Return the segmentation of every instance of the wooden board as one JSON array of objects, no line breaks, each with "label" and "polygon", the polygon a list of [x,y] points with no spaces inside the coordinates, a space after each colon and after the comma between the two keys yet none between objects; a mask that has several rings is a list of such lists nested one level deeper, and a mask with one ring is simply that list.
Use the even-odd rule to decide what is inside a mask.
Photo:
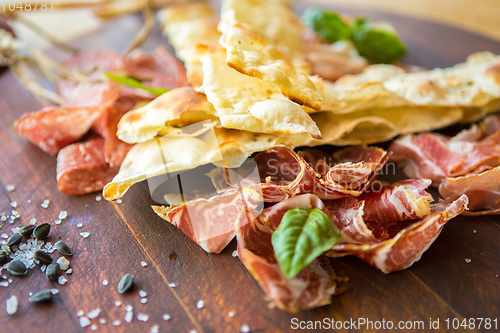
[{"label": "wooden board", "polygon": [[[268,308],[260,288],[236,257],[231,255],[236,246],[235,241],[219,255],[207,254],[178,230],[157,217],[149,207],[152,203],[146,183],[131,188],[120,204],[95,200],[96,194],[72,198],[58,192],[55,179],[55,160],[12,132],[12,123],[24,112],[32,111],[40,107],[35,99],[19,85],[10,72],[0,76],[0,183],[0,213],[10,213],[10,201],[17,201],[21,218],[12,225],[4,224],[0,233],[7,232],[13,226],[27,225],[33,216],[40,222],[53,223],[61,210],[68,210],[69,217],[59,226],[53,225],[50,241],[54,242],[62,237],[74,250],[75,254],[71,261],[73,272],[65,286],[50,283],[37,267],[22,278],[12,277],[13,283],[7,288],[0,287],[0,332],[26,332],[34,328],[37,332],[69,332],[90,331],[90,327],[81,329],[76,314],[79,309],[88,312],[98,307],[108,324],[100,325],[97,318],[91,321],[103,332],[146,332],[157,323],[161,332],[238,332],[245,323],[254,332],[292,332],[292,320],[321,320],[329,318],[341,321],[362,318],[374,321],[424,321],[425,328],[418,331],[429,331],[429,319],[440,320],[439,331],[446,331],[445,319],[483,317],[496,318],[500,312],[500,229],[498,216],[474,217],[458,217],[447,224],[441,235],[420,260],[407,270],[386,275],[355,258],[344,258],[331,260],[338,274],[349,278],[348,289],[342,294],[334,297],[331,305],[294,314]],[[484,38],[434,23],[392,15],[345,10],[349,13],[370,15],[392,21],[411,50],[405,62],[428,67],[448,66],[464,60],[469,53],[486,49],[500,54],[500,44]],[[130,37],[140,24],[139,17],[126,17],[106,26],[102,32],[81,39],[73,44],[82,48],[112,47],[123,51]],[[56,286],[60,291],[53,304],[37,306],[28,303],[28,293]],[[116,293],[116,284],[126,272],[136,276],[135,292],[124,295]],[[134,306],[134,315],[141,313],[150,315],[148,322],[139,322],[136,318],[126,326],[123,320],[127,303]],[[7,316],[4,310],[5,299],[16,294],[20,303],[17,315]],[[151,50],[155,45],[166,43],[156,29],[144,48]],[[141,304],[137,290],[147,291],[148,304]],[[17,187],[12,193],[2,189],[9,183]],[[45,198],[51,202],[47,210],[39,206]],[[90,237],[83,239],[79,232],[90,231]],[[206,305],[200,310],[195,306],[202,299]],[[162,314],[171,314],[170,321],[163,321]],[[113,320],[121,320],[121,326],[111,326]],[[124,304],[119,308],[113,304],[118,300]],[[103,286],[102,280],[109,280],[109,286]],[[353,332],[358,330],[341,329],[337,331]],[[146,267],[141,267],[141,261],[148,262]],[[228,312],[235,312],[234,318],[229,317]],[[167,286],[176,282],[175,289]],[[83,228],[76,228],[82,222]]]}]

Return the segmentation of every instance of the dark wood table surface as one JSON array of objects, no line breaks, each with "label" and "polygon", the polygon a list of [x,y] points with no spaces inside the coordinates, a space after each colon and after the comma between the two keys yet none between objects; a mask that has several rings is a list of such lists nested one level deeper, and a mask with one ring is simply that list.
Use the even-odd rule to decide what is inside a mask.
[{"label": "dark wood table surface", "polygon": [[[102,332],[146,332],[158,324],[161,332],[239,332],[242,326],[248,324],[252,332],[292,332],[291,322],[294,317],[300,320],[321,320],[331,318],[339,321],[362,318],[374,321],[425,321],[425,331],[429,331],[428,319],[440,320],[440,331],[446,331],[445,319],[482,317],[500,320],[500,228],[498,216],[467,217],[462,215],[448,223],[439,237],[421,259],[409,269],[386,275],[358,259],[349,257],[331,260],[338,275],[349,278],[345,292],[333,298],[331,305],[293,314],[269,308],[261,289],[237,258],[231,256],[237,244],[233,241],[220,255],[207,254],[181,232],[156,216],[150,208],[152,202],[145,182],[133,187],[119,204],[96,200],[96,194],[74,197],[58,193],[55,178],[56,160],[13,133],[12,124],[22,113],[36,110],[40,105],[15,79],[10,72],[5,72],[0,79],[0,213],[10,213],[10,201],[17,201],[21,217],[13,224],[4,223],[0,233],[8,232],[11,227],[26,225],[32,217],[52,224],[51,243],[63,238],[74,250],[75,254],[71,260],[73,274],[67,276],[68,283],[62,286],[49,282],[37,266],[24,277],[10,277],[14,281],[6,288],[0,286],[0,332],[67,332],[90,331],[90,327],[80,328],[77,312],[82,309],[85,313],[97,308],[101,309],[100,317],[92,320]],[[349,13],[364,14],[391,20],[411,50],[404,62],[428,67],[452,65],[462,61],[472,52],[485,50],[500,53],[500,44],[482,37],[431,22],[378,13],[363,13],[344,10]],[[80,48],[112,48],[123,50],[140,23],[139,17],[130,16],[108,24],[103,30],[74,42]],[[51,304],[34,305],[28,302],[28,293],[56,287],[61,291]],[[116,290],[117,283],[126,272],[135,275],[135,290],[129,294],[119,295]],[[13,316],[6,315],[4,301],[14,294],[19,300],[19,311]],[[166,44],[157,27],[146,43],[145,48],[151,50],[158,44]],[[128,325],[123,320],[127,303],[134,307],[134,320]],[[59,225],[53,225],[61,209],[68,211],[68,217]],[[141,305],[138,290],[146,290],[148,302]],[[135,316],[140,313],[149,314],[149,321],[140,323]],[[4,189],[7,184],[15,184],[15,191],[9,192]],[[51,200],[47,210],[40,206],[44,199]],[[202,299],[205,305],[201,310],[195,305]],[[89,231],[90,236],[84,239],[79,233]],[[162,319],[164,313],[172,316],[168,322]],[[121,326],[112,326],[114,320],[121,320]],[[115,300],[123,303],[121,307],[114,306]],[[100,324],[98,318],[104,318],[108,323]],[[109,280],[109,285],[103,286],[102,280]],[[141,261],[146,261],[147,267],[141,267]],[[175,282],[176,288],[168,287]],[[234,317],[227,316],[234,311]]]}]

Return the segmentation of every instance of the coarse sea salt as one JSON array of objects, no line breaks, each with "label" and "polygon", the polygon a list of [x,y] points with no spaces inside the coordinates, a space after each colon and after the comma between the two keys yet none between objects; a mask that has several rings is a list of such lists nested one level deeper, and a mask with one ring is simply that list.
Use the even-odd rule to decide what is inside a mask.
[{"label": "coarse sea salt", "polygon": [[235,249],[232,253],[232,257],[238,257],[238,251],[236,250]]},{"label": "coarse sea salt", "polygon": [[116,320],[112,322],[112,325],[114,326],[118,326],[122,323],[118,320]]},{"label": "coarse sea salt", "polygon": [[90,325],[91,323],[89,319],[90,318],[88,318],[84,316],[83,316],[79,318],[79,322],[81,327],[84,328]]},{"label": "coarse sea salt", "polygon": [[130,323],[132,322],[133,318],[133,313],[131,310],[130,312],[126,312],[124,319],[125,322]]},{"label": "coarse sea salt", "polygon": [[95,197],[96,202],[97,201],[98,202],[102,200],[102,196],[98,195]]},{"label": "coarse sea salt", "polygon": [[144,261],[141,261],[141,265],[142,267],[146,267],[147,265],[148,264]]},{"label": "coarse sea salt", "polygon": [[245,324],[246,325],[242,325],[240,330],[242,333],[246,333],[250,332],[250,330],[249,326]]},{"label": "coarse sea salt", "polygon": [[105,318],[100,318],[99,321],[99,323],[104,325],[105,323],[106,325],[107,321]]},{"label": "coarse sea salt", "polygon": [[120,301],[115,301],[115,306],[118,307],[122,305],[122,302]]},{"label": "coarse sea salt", "polygon": [[62,271],[67,271],[69,268],[70,263],[66,258],[62,257],[60,257],[57,261]]},{"label": "coarse sea salt", "polygon": [[147,296],[147,292],[143,290],[140,290],[139,292],[139,296],[142,298]]},{"label": "coarse sea salt", "polygon": [[64,285],[66,284],[68,280],[63,276],[59,276],[58,280],[57,280],[60,285]]},{"label": "coarse sea salt", "polygon": [[68,275],[72,274],[73,271],[70,267],[66,272],[67,276]]},{"label": "coarse sea salt", "polygon": [[90,328],[92,331],[97,331],[98,327],[96,324],[92,324]]},{"label": "coarse sea salt", "polygon": [[11,203],[10,201],[10,206],[13,208],[17,208],[17,202],[16,201],[12,201]]},{"label": "coarse sea salt", "polygon": [[52,289],[50,289],[50,291],[52,295],[56,295],[59,294],[59,290],[54,288]]},{"label": "coarse sea salt", "polygon": [[59,219],[61,220],[65,219],[68,215],[67,211],[60,211],[59,215],[58,216]]},{"label": "coarse sea salt", "polygon": [[130,305],[126,305],[125,307],[125,311],[129,312],[132,311],[133,311],[133,306],[129,304]]},{"label": "coarse sea salt", "polygon": [[93,310],[88,313],[87,312],[87,316],[90,320],[91,319],[97,318],[100,314],[101,312],[100,308],[97,308]]},{"label": "coarse sea salt", "polygon": [[88,232],[83,232],[79,234],[84,238],[84,239],[90,236],[90,233]]},{"label": "coarse sea salt", "polygon": [[79,310],[79,312],[78,310],[76,314],[78,318],[79,317],[80,317],[84,315],[84,311],[83,310]]},{"label": "coarse sea salt", "polygon": [[177,286],[176,283],[172,282],[168,284],[169,287],[174,288]]},{"label": "coarse sea salt", "polygon": [[102,283],[103,286],[107,286],[109,284],[108,280],[103,280]]},{"label": "coarse sea salt", "polygon": [[205,305],[203,300],[199,300],[197,303],[196,307],[199,309],[203,308],[204,306]]},{"label": "coarse sea salt", "polygon": [[6,311],[8,315],[13,315],[17,312],[18,308],[18,300],[16,296],[14,295],[11,296],[11,297],[6,300]]},{"label": "coarse sea salt", "polygon": [[228,317],[232,318],[233,316],[234,318],[235,313],[232,311],[231,310],[228,314]]},{"label": "coarse sea salt", "polygon": [[10,184],[6,185],[6,190],[9,192],[11,192],[15,190],[15,186],[13,184]]},{"label": "coarse sea salt", "polygon": [[164,321],[167,321],[171,319],[171,315],[169,314],[164,314],[162,317]]},{"label": "coarse sea salt", "polygon": [[31,218],[29,222],[30,225],[35,225],[37,220],[35,219],[37,218]]},{"label": "coarse sea salt", "polygon": [[77,223],[76,227],[77,225],[77,228],[82,228],[83,226],[83,224],[81,223]]},{"label": "coarse sea salt", "polygon": [[141,313],[137,315],[137,320],[144,322],[147,322],[149,319],[149,315]]},{"label": "coarse sea salt", "polygon": [[146,304],[148,300],[146,299],[148,298],[141,298],[140,303],[142,304]]},{"label": "coarse sea salt", "polygon": [[159,333],[160,326],[156,324],[157,325],[152,326],[151,330],[149,331],[152,333]]}]

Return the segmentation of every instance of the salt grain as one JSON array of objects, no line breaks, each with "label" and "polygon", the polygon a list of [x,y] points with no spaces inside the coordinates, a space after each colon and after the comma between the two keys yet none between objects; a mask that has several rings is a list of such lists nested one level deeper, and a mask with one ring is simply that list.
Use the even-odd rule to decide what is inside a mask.
[{"label": "salt grain", "polygon": [[133,311],[133,306],[131,305],[126,305],[125,307],[125,311],[129,312],[132,311]]},{"label": "salt grain", "polygon": [[76,313],[77,317],[80,317],[84,315],[84,311],[82,310],[80,310]]},{"label": "salt grain", "polygon": [[84,328],[90,325],[91,323],[89,319],[90,318],[88,318],[84,316],[83,316],[79,318],[80,325],[83,329]]},{"label": "salt grain", "polygon": [[465,258],[465,262],[467,263],[470,263],[471,261],[471,259],[467,258]]},{"label": "salt grain", "polygon": [[140,297],[146,297],[147,296],[147,292],[143,290],[140,290],[139,293]]},{"label": "salt grain", "polygon": [[112,322],[112,325],[114,326],[118,326],[122,323],[118,320],[116,320]]},{"label": "salt grain", "polygon": [[96,324],[92,324],[90,328],[92,331],[97,331],[98,327]]},{"label": "salt grain", "polygon": [[15,186],[11,184],[7,184],[9,185],[6,185],[6,190],[9,192],[11,192],[15,190]]},{"label": "salt grain", "polygon": [[120,301],[115,301],[115,306],[118,307],[122,305],[122,302]]},{"label": "salt grain", "polygon": [[58,216],[59,219],[61,220],[65,219],[68,215],[67,211],[60,211],[59,215]]},{"label": "salt grain", "polygon": [[126,313],[124,318],[125,322],[130,323],[132,322],[133,318],[133,312],[131,311]]},{"label": "salt grain", "polygon": [[47,266],[46,265],[42,265],[41,267],[40,265],[40,270],[43,272],[45,272]]},{"label": "salt grain", "polygon": [[148,300],[146,299],[148,298],[142,298],[140,301],[141,304],[146,304]]},{"label": "salt grain", "polygon": [[96,202],[97,201],[98,202],[102,200],[102,196],[98,195],[95,197]]},{"label": "salt grain", "polygon": [[153,333],[159,333],[160,326],[159,325],[155,325],[151,328],[150,332]]},{"label": "salt grain", "polygon": [[2,215],[0,218],[1,221],[4,222],[7,220],[7,216],[6,215]]},{"label": "salt grain", "polygon": [[197,303],[196,307],[199,309],[203,308],[204,306],[204,302],[203,300],[199,300]]},{"label": "salt grain", "polygon": [[31,218],[29,222],[30,225],[35,225],[36,223],[36,218]]},{"label": "salt grain", "polygon": [[108,280],[103,280],[102,283],[103,286],[107,286],[109,284]]},{"label": "salt grain", "polygon": [[1,283],[0,281],[0,286],[3,287],[8,287],[9,285],[10,284],[6,281],[2,281]]},{"label": "salt grain", "polygon": [[8,234],[4,233],[0,235],[1,238],[8,239],[9,238]]},{"label": "salt grain", "polygon": [[56,295],[59,294],[59,290],[54,288],[52,289],[50,289],[50,291],[52,295]]},{"label": "salt grain", "polygon": [[11,296],[11,297],[6,300],[6,311],[8,315],[13,315],[17,312],[18,308],[18,300],[16,296],[14,295]]},{"label": "salt grain", "polygon": [[146,322],[149,320],[149,315],[140,313],[140,314],[137,315],[137,318],[139,321]]},{"label": "salt grain", "polygon": [[63,276],[60,276],[58,279],[58,283],[61,285],[65,285],[66,284],[68,280]]},{"label": "salt grain", "polygon": [[171,315],[168,314],[164,314],[162,317],[164,321],[167,321],[171,319]]},{"label": "salt grain", "polygon": [[197,333],[197,331],[193,329],[194,330],[190,330],[189,333]]},{"label": "salt grain", "polygon": [[100,314],[101,312],[100,308],[97,308],[93,310],[88,313],[87,312],[87,317],[91,319],[97,318]]},{"label": "salt grain", "polygon": [[60,225],[62,221],[59,219],[57,219],[53,222],[57,225]]},{"label": "salt grain", "polygon": [[141,261],[141,265],[142,267],[146,267],[147,265],[148,264],[144,261]]},{"label": "salt grain", "polygon": [[79,234],[84,238],[84,239],[90,236],[90,233],[88,232],[83,232]]},{"label": "salt grain", "polygon": [[122,199],[118,199],[115,201],[117,204],[121,204],[122,203]]},{"label": "salt grain", "polygon": [[176,283],[172,282],[173,283],[169,283],[168,286],[172,288],[175,288],[176,287]]},{"label": "salt grain", "polygon": [[105,323],[106,325],[107,321],[105,318],[100,318],[99,321],[99,323],[104,325]]},{"label": "salt grain", "polygon": [[250,332],[250,330],[249,326],[245,324],[246,325],[242,325],[240,330],[242,333],[246,333]]},{"label": "salt grain", "polygon": [[65,258],[64,257],[60,257],[57,261],[62,271],[65,271],[69,269],[70,262]]},{"label": "salt grain", "polygon": [[232,253],[232,257],[238,257],[238,251],[236,250],[235,249]]},{"label": "salt grain", "polygon": [[235,313],[232,311],[231,310],[228,314],[228,317],[232,318],[233,316],[234,318]]},{"label": "salt grain", "polygon": [[76,226],[78,227],[76,228],[82,228],[83,226],[83,224],[82,223],[78,223]]},{"label": "salt grain", "polygon": [[71,268],[67,270],[66,273],[68,275],[72,274],[73,270]]},{"label": "salt grain", "polygon": [[48,199],[46,199],[42,202],[41,207],[47,209],[50,203],[50,201]]},{"label": "salt grain", "polygon": [[17,202],[16,201],[12,201],[11,203],[10,201],[10,205],[12,208],[16,208],[17,206]]}]

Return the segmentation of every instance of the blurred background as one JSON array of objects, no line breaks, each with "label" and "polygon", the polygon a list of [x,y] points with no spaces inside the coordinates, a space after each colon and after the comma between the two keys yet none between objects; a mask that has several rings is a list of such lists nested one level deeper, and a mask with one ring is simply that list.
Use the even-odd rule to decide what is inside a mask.
[{"label": "blurred background", "polygon": [[[296,0],[301,7],[316,5],[337,10],[352,8],[373,11],[393,13],[439,22],[466,30],[500,41],[500,0],[315,0],[305,1]],[[16,10],[16,15],[29,19],[53,34],[62,40],[69,40],[96,30],[102,25],[103,20],[117,14],[133,11],[138,9],[145,0],[47,0],[47,10],[25,11]],[[35,46],[48,46],[45,42],[41,40],[29,29],[18,23],[14,23],[17,34],[22,39],[30,41]],[[187,1],[185,0],[151,0],[157,8],[173,1]],[[18,0],[0,0],[0,12],[9,10],[5,5]],[[31,0],[32,4],[38,0]]]}]

